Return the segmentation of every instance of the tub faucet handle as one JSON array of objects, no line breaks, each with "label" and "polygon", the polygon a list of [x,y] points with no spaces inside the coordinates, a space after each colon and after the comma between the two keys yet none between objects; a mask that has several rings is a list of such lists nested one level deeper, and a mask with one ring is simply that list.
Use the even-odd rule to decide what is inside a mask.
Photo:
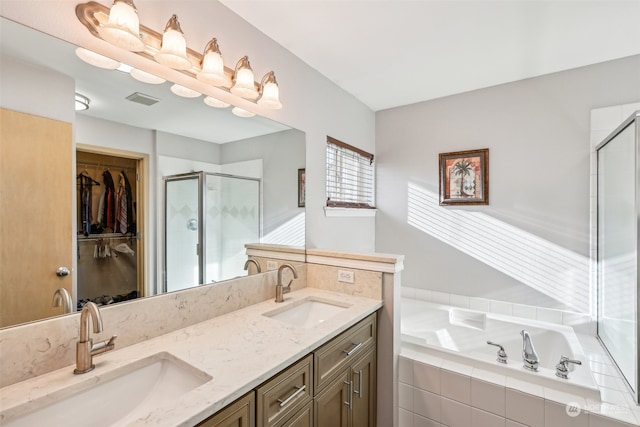
[{"label": "tub faucet handle", "polygon": [[500,363],[505,364],[507,363],[507,359],[508,357],[506,351],[505,351],[503,346],[497,343],[495,343],[491,341],[487,341],[487,344],[494,346],[499,347],[499,349],[497,353],[497,356],[496,361]]},{"label": "tub faucet handle", "polygon": [[562,355],[559,362],[556,366],[556,374],[559,378],[568,379],[568,374],[569,372],[568,367],[568,363],[571,363],[579,365],[583,363],[579,360],[573,360],[566,356]]}]

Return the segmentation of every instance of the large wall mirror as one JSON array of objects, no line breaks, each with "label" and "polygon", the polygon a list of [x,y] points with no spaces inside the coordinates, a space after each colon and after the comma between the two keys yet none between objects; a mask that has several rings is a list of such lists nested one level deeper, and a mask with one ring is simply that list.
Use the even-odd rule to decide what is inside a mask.
[{"label": "large wall mirror", "polygon": [[[179,97],[170,91],[173,83],[147,84],[132,78],[129,72],[98,68],[79,60],[73,45],[0,17],[1,88],[15,99],[18,86],[26,91],[18,109],[3,101],[2,108],[41,117],[45,107],[69,109],[71,144],[62,161],[53,160],[51,148],[41,149],[30,146],[32,123],[2,135],[2,153],[8,163],[9,156],[28,155],[28,171],[44,187],[54,185],[51,175],[56,168],[71,167],[62,186],[65,197],[46,202],[34,199],[18,180],[10,186],[23,194],[11,199],[14,206],[25,202],[24,211],[39,210],[48,228],[62,229],[48,212],[60,210],[64,222],[77,221],[77,229],[63,235],[68,242],[61,245],[75,255],[69,277],[40,259],[53,238],[44,239],[27,225],[34,220],[20,217],[24,226],[21,231],[2,229],[3,257],[0,261],[0,298],[21,314],[11,319],[3,314],[1,328],[62,314],[64,307],[52,307],[54,291],[62,286],[71,289],[73,313],[77,307],[77,300],[121,296],[132,290],[138,298],[248,275],[244,267],[244,244],[260,242],[305,247],[305,209],[298,206],[298,170],[305,167],[305,133],[259,116],[247,118],[233,115],[230,108],[218,109],[205,104],[203,95],[196,98]],[[134,197],[129,206],[129,224],[101,227],[101,199],[106,185],[103,176],[108,170],[116,187],[124,175]],[[72,100],[77,92],[89,99],[89,109],[73,113]],[[27,279],[29,289],[18,281],[40,268],[44,277]],[[197,186],[187,191],[186,177],[204,177]],[[182,283],[167,283],[167,275],[190,278]],[[18,119],[3,109],[3,125]],[[2,215],[8,217],[9,202],[4,202]],[[194,238],[206,221],[200,242]],[[205,261],[186,266],[188,258]],[[4,255],[16,252],[15,261]],[[186,254],[185,259],[166,258]],[[249,232],[243,228],[250,223],[253,228]],[[165,244],[169,236],[172,243],[168,249]],[[167,273],[167,265],[178,269]],[[92,283],[91,291],[83,284]]]}]

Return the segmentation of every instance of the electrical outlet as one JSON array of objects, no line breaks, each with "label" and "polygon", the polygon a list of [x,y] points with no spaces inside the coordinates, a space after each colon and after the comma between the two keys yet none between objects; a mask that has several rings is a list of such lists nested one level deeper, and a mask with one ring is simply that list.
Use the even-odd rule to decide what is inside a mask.
[{"label": "electrical outlet", "polygon": [[338,270],[338,281],[341,282],[350,283],[354,283],[354,271]]},{"label": "electrical outlet", "polygon": [[278,262],[276,261],[267,261],[266,266],[267,264],[267,270],[269,271],[278,269]]}]

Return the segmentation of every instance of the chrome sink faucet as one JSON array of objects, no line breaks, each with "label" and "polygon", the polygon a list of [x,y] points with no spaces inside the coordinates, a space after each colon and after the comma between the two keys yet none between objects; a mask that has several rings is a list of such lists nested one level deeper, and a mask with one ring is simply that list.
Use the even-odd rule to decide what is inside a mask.
[{"label": "chrome sink faucet", "polygon": [[536,352],[530,335],[526,330],[522,330],[520,334],[522,335],[523,339],[523,349],[522,353],[523,359],[523,366],[527,369],[533,371],[538,371],[539,359],[537,352]]},{"label": "chrome sink faucet", "polygon": [[76,344],[76,367],[73,374],[84,374],[96,368],[92,360],[95,355],[101,354],[114,349],[115,345],[114,342],[117,336],[112,336],[109,340],[102,341],[93,345],[93,341],[89,336],[89,330],[90,326],[89,319],[92,319],[94,333],[100,333],[103,329],[102,318],[99,310],[96,304],[92,302],[88,302],[83,308],[80,317],[80,335],[79,340]]},{"label": "chrome sink faucet", "polygon": [[248,271],[248,274],[250,274],[249,268],[250,264],[254,264],[256,268],[256,274],[261,273],[261,269],[260,265],[255,259],[251,258],[250,258],[248,259],[247,259],[244,265],[244,270]]},{"label": "chrome sink faucet", "polygon": [[293,279],[289,281],[288,285],[286,287],[282,285],[282,274],[285,269],[290,269],[293,274],[295,280],[298,276],[296,269],[290,264],[284,264],[279,267],[277,274],[276,298],[275,301],[276,303],[280,303],[284,302],[283,294],[291,292],[290,287]]}]

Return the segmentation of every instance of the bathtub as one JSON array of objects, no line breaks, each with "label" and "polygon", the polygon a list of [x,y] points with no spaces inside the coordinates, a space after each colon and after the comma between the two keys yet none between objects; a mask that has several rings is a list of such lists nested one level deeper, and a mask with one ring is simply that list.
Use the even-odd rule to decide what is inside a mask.
[{"label": "bathtub", "polygon": [[[401,334],[402,348],[443,359],[449,360],[475,368],[486,370],[549,388],[572,394],[600,400],[598,387],[589,368],[589,363],[572,328],[566,326],[448,306],[403,297],[401,309]],[[522,362],[522,338],[519,332],[524,329],[529,332],[539,357],[539,370],[535,372],[525,369]],[[569,364],[569,379],[562,379],[555,376],[555,366],[563,355],[582,361],[582,365]],[[503,345],[508,356],[508,364],[503,364],[496,361],[498,348],[487,344],[487,340]]]}]

